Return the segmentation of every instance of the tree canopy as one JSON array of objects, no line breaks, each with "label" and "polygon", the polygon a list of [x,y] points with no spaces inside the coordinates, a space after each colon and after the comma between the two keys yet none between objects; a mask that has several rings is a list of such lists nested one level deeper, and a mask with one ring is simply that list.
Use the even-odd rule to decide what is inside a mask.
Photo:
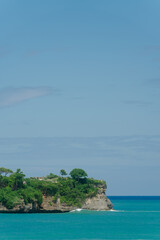
[{"label": "tree canopy", "polygon": [[[47,176],[40,179],[37,177],[25,178],[25,174],[20,170],[22,169],[17,169],[17,171],[12,173],[9,171],[10,175],[6,176],[7,171],[3,168],[0,168],[0,203],[5,206],[9,209],[11,209],[15,206],[24,202],[25,204],[32,203],[37,203],[40,207],[43,200],[43,196],[52,196],[50,204],[56,203],[58,198],[62,204],[63,203],[70,205],[81,207],[84,200],[89,197],[93,197],[97,194],[99,187],[103,186],[105,190],[106,183],[100,180],[95,180],[87,177],[87,173],[82,169],[78,169],[76,168],[71,171],[70,174],[71,177],[67,177],[63,178],[52,173]],[[63,169],[61,169],[62,176],[67,172]]]},{"label": "tree canopy", "polygon": [[70,173],[70,176],[74,179],[78,180],[84,178],[86,178],[88,176],[87,173],[82,169],[77,168],[73,169]]},{"label": "tree canopy", "polygon": [[67,175],[67,172],[63,169],[61,169],[60,172],[61,175],[63,176]]},{"label": "tree canopy", "polygon": [[5,177],[8,173],[9,174],[13,173],[13,171],[9,169],[2,167],[0,167],[0,175],[5,174]]},{"label": "tree canopy", "polygon": [[59,176],[52,173],[51,172],[48,176],[47,174],[47,178],[50,179],[57,178]]}]

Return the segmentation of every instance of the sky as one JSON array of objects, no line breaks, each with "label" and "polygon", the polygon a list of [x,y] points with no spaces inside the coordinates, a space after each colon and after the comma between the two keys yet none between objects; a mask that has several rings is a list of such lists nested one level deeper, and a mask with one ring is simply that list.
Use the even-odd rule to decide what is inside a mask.
[{"label": "sky", "polygon": [[20,167],[28,176],[44,176],[51,172],[58,174],[60,169],[64,168],[68,173],[74,168],[82,168],[92,177],[107,180],[107,195],[160,195],[159,187],[160,181],[160,47],[160,2],[156,0],[136,0],[132,1],[124,0],[83,0],[79,1],[69,0],[52,0],[42,1],[0,0],[0,30],[1,34],[0,43],[0,165],[15,170]]}]

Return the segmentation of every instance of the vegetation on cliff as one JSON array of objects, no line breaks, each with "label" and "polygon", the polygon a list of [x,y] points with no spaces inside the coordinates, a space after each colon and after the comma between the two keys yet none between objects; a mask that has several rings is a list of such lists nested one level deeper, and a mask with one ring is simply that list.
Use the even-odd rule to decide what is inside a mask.
[{"label": "vegetation on cliff", "polygon": [[74,169],[70,172],[70,176],[66,177],[67,174],[64,169],[60,170],[60,174],[65,177],[61,177],[51,173],[45,177],[39,178],[34,177],[30,178],[26,178],[23,172],[19,169],[15,172],[9,169],[0,168],[0,203],[9,209],[11,209],[17,205],[25,203],[25,204],[32,203],[36,202],[40,207],[43,200],[43,196],[52,196],[53,203],[56,203],[59,198],[60,202],[70,206],[76,206],[81,207],[82,203],[84,202],[86,198],[90,198],[95,197],[100,187],[106,189],[106,185],[105,181],[95,180],[91,178],[87,178],[87,174],[84,170],[80,169]]}]

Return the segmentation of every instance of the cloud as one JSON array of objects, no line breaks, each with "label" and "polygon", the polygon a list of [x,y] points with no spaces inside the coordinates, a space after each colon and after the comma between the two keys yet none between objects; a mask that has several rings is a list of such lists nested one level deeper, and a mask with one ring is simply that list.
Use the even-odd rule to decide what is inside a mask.
[{"label": "cloud", "polygon": [[[160,170],[160,135],[147,136],[147,135],[142,136],[130,135],[132,136],[91,137],[85,138],[79,137],[73,138],[61,137],[45,138],[41,137],[29,138],[0,138],[0,165],[11,169],[15,171],[17,168],[21,168],[27,176],[45,176],[51,172],[58,174],[60,169],[63,167],[68,173],[74,168],[82,168],[88,173],[89,177],[92,177],[106,180],[110,194],[118,195],[155,195],[159,194],[156,184],[160,182],[159,168]],[[121,188],[118,186],[124,186]]]},{"label": "cloud", "polygon": [[53,89],[48,87],[28,87],[14,88],[10,87],[12,88],[7,88],[0,90],[0,107],[5,107],[14,105],[27,100],[43,96],[45,96],[49,95],[53,93]]},{"label": "cloud", "polygon": [[53,137],[49,138],[45,137],[20,138],[0,138],[0,153],[2,158],[7,159],[7,155],[11,161],[13,160],[20,161],[26,164],[30,163],[27,161],[33,161],[37,162],[42,165],[49,164],[61,164],[67,162],[67,164],[73,164],[79,161],[85,165],[87,160],[89,164],[90,160],[92,163],[105,165],[110,164],[114,165],[113,160],[116,160],[116,164],[128,164],[132,165],[136,163],[140,164],[140,161],[153,165],[154,164],[160,165],[159,161],[160,153],[160,135],[146,136],[137,136],[131,135],[133,136],[97,137]]},{"label": "cloud", "polygon": [[144,49],[147,51],[151,52],[156,51],[156,53],[159,49],[160,51],[160,45],[149,45],[151,46],[146,46]]},{"label": "cloud", "polygon": [[33,48],[27,51],[25,54],[26,57],[34,57],[41,54],[49,53],[53,54],[54,53],[60,53],[65,51],[69,51],[71,49],[68,47],[63,47],[59,48],[55,47],[50,47],[52,48],[45,48],[41,49]]},{"label": "cloud", "polygon": [[150,45],[152,46],[147,46],[142,49],[142,52],[144,55],[153,56],[157,55],[155,56],[159,55],[160,51],[160,45]]},{"label": "cloud", "polygon": [[159,88],[160,86],[160,78],[154,78],[156,79],[151,79],[147,80],[147,82],[150,86],[158,88],[157,87]]},{"label": "cloud", "polygon": [[9,54],[9,51],[3,48],[0,48],[0,58],[4,57]]},{"label": "cloud", "polygon": [[127,100],[125,101],[124,102],[124,103],[130,105],[143,106],[147,106],[152,104],[152,102],[137,100]]}]

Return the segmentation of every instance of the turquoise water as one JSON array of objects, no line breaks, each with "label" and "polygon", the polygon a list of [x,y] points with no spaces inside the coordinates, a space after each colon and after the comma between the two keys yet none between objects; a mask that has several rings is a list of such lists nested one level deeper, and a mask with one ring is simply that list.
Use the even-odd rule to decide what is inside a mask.
[{"label": "turquoise water", "polygon": [[156,239],[160,240],[160,197],[146,198],[127,198],[111,197],[114,207],[117,211],[102,212],[94,211],[88,211],[84,210],[80,212],[75,212],[63,214],[0,214],[0,239],[17,239],[15,240],[35,239],[39,240],[43,239],[47,240],[52,239],[56,240],[61,239],[65,240],[74,239],[88,240],[89,239],[95,240],[108,239],[135,239],[139,240],[144,239],[148,240],[152,239]]}]

